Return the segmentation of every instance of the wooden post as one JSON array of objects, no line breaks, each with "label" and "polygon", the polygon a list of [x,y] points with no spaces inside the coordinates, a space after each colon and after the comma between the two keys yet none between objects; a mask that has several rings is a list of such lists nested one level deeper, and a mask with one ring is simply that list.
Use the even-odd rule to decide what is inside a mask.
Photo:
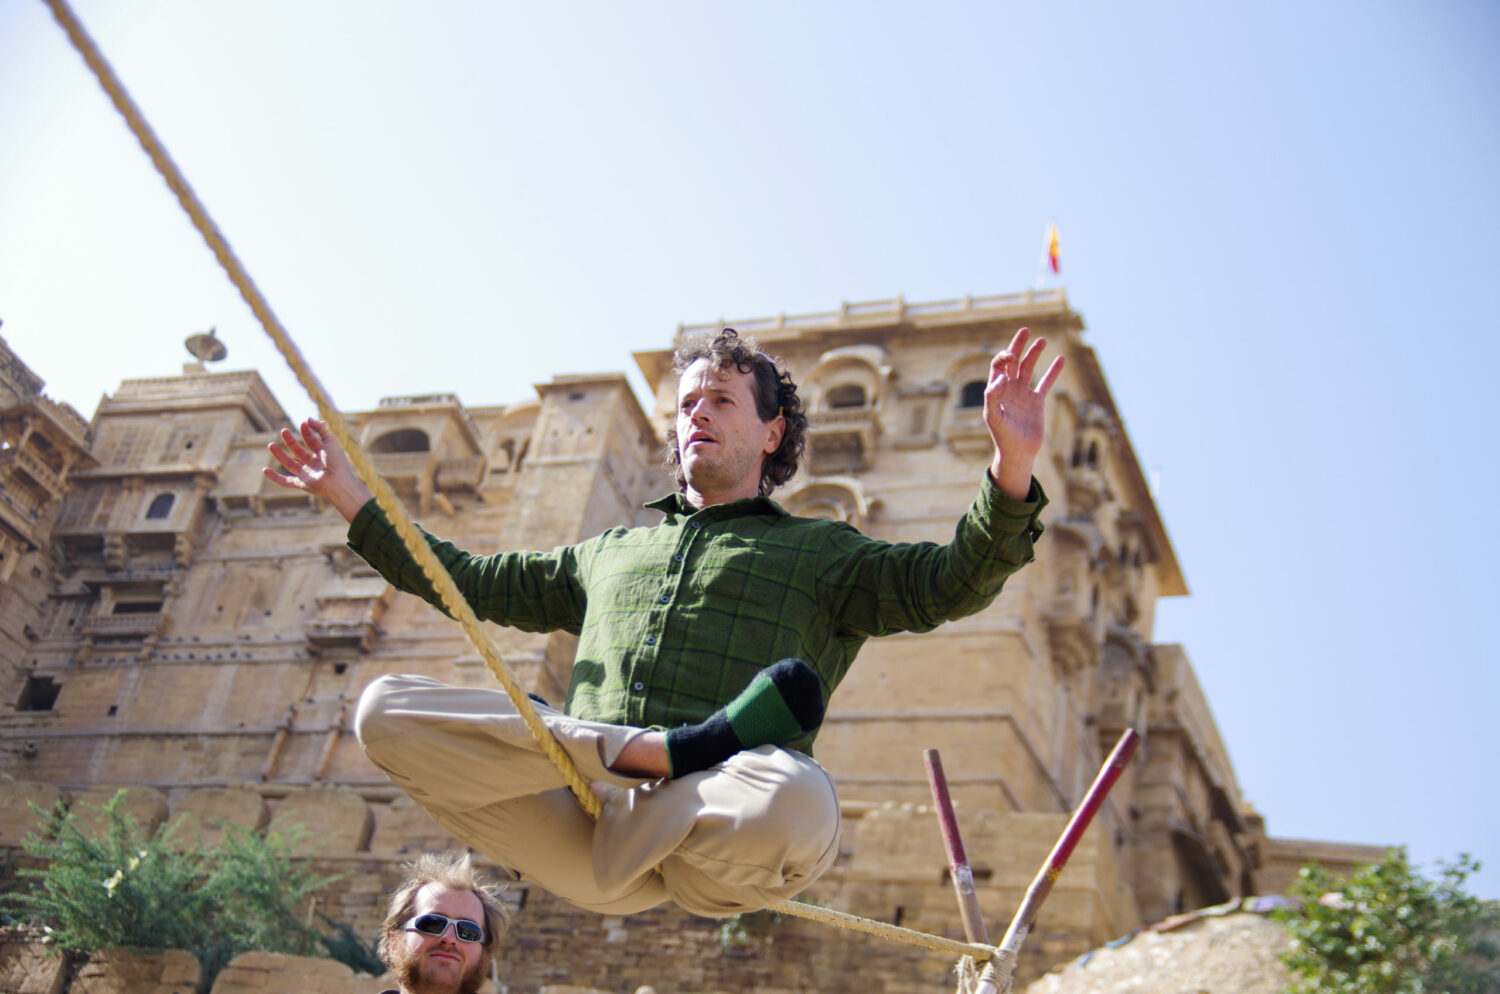
[{"label": "wooden post", "polygon": [[1110,790],[1123,772],[1139,743],[1141,737],[1132,729],[1125,730],[1036,877],[1031,884],[994,957],[982,973],[975,994],[995,994],[1009,991],[1019,950],[1039,911],[1074,849]]},{"label": "wooden post", "polygon": [[968,941],[988,945],[989,940],[974,886],[973,873],[964,848],[938,750],[928,748],[924,753],[925,764],[949,862],[950,873],[959,903],[960,913]]}]

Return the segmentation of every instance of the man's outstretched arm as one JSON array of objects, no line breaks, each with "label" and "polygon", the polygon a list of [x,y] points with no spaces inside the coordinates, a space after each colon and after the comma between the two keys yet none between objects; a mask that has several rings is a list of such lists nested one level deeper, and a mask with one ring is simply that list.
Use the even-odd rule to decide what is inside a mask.
[{"label": "man's outstretched arm", "polygon": [[992,359],[988,383],[984,395],[984,416],[995,446],[995,452],[990,469],[991,477],[1002,492],[1016,500],[1026,500],[1029,494],[1034,460],[1042,445],[1044,429],[1044,400],[1064,365],[1063,356],[1056,356],[1035,388],[1030,383],[1046,343],[1044,338],[1038,338],[1028,344],[1030,329],[1022,328],[1017,332],[1009,346]]},{"label": "man's outstretched arm", "polygon": [[299,434],[287,429],[282,430],[280,443],[274,442],[268,446],[270,452],[287,472],[280,473],[268,467],[262,471],[267,478],[283,487],[301,490],[327,500],[349,523],[373,496],[357,475],[343,450],[325,422],[310,418],[300,425]]}]

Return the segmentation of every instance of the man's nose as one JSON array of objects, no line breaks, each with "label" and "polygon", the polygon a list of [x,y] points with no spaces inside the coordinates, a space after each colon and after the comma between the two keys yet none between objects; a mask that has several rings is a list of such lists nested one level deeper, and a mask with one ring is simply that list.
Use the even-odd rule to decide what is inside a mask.
[{"label": "man's nose", "polygon": [[709,419],[710,410],[706,400],[701,400],[690,407],[689,418],[696,423],[706,423]]}]

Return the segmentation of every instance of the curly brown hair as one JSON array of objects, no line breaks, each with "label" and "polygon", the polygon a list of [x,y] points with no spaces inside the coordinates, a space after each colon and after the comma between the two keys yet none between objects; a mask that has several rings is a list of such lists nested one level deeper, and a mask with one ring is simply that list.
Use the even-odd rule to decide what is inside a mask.
[{"label": "curly brown hair", "polygon": [[[765,497],[796,473],[804,450],[808,421],[796,386],[781,360],[763,351],[752,337],[741,338],[733,328],[724,328],[715,334],[706,333],[687,340],[674,352],[673,369],[679,376],[696,361],[706,358],[715,369],[726,370],[732,366],[741,373],[753,373],[756,411],[762,422],[768,422],[779,415],[785,419],[785,427],[779,447],[763,459],[758,492]],[[686,491],[687,481],[682,468],[674,417],[666,431],[665,463],[680,491]]]},{"label": "curly brown hair", "polygon": [[437,883],[456,891],[468,890],[478,898],[483,908],[485,936],[482,945],[486,963],[495,954],[499,940],[509,929],[509,913],[497,895],[498,887],[480,877],[472,863],[470,854],[466,851],[424,852],[405,866],[406,876],[391,897],[376,950],[388,966],[393,965],[391,951],[396,936],[413,914],[417,892],[428,884]]}]

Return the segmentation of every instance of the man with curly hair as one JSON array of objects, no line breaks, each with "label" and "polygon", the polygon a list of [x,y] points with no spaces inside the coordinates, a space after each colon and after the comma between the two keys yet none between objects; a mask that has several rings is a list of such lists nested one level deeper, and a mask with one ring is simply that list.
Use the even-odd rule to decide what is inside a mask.
[{"label": "man with curly hair", "polygon": [[424,853],[405,867],[405,878],[390,898],[377,949],[400,989],[381,994],[473,994],[478,991],[509,925],[509,915],[497,895],[497,886],[479,877],[467,852],[453,851],[442,853]]},{"label": "man with curly hair", "polygon": [[[543,720],[605,801],[597,825],[580,809],[502,691],[450,687],[422,675],[387,675],[373,682],[361,697],[354,727],[369,758],[458,838],[575,905],[609,913],[631,913],[671,900],[697,915],[725,916],[772,905],[807,888],[836,858],[840,808],[832,779],[810,756],[828,698],[869,636],[924,630],[983,609],[997,596],[1006,577],[1031,560],[1045,498],[1030,472],[1042,442],[1044,399],[1062,367],[1058,357],[1035,385],[1031,382],[1045,343],[1023,328],[993,361],[983,411],[996,449],[977,496],[949,544],[876,542],[844,523],[791,516],[768,496],[796,473],[808,425],[795,384],[779,362],[729,328],[685,343],[675,356],[678,413],[667,435],[667,458],[679,491],[646,505],[664,516],[654,527],[610,529],[593,539],[551,551],[475,557],[429,535],[429,543],[479,617],[531,631],[569,630],[580,638],[564,709],[538,708]],[[437,603],[436,595],[324,426],[310,420],[270,447],[285,473],[265,470],[272,481],[326,498],[350,522],[349,545],[397,587]]]}]

